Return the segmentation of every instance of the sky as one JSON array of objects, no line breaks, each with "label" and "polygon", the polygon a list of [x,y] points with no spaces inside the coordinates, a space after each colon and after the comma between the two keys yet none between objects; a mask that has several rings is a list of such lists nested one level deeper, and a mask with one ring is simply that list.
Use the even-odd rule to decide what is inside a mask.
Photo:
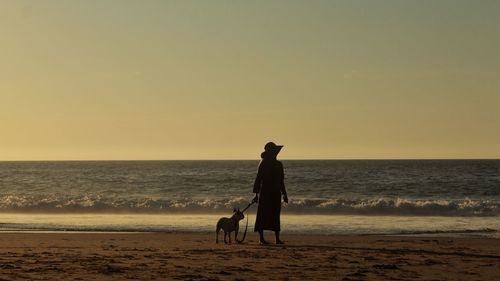
[{"label": "sky", "polygon": [[270,140],[285,145],[280,155],[282,159],[390,159],[451,158],[500,158],[500,1],[423,0],[419,1],[206,1],[48,0],[42,1],[0,0],[0,160],[158,160],[181,159],[258,159],[265,143]]}]

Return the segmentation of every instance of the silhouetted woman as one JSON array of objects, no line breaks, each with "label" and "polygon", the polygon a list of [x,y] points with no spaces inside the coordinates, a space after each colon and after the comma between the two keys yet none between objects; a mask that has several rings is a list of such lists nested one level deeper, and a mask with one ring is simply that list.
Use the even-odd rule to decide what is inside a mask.
[{"label": "silhouetted woman", "polygon": [[271,230],[275,232],[276,244],[284,244],[279,238],[280,230],[281,195],[283,195],[284,202],[288,203],[288,200],[284,183],[284,171],[282,163],[277,160],[277,156],[283,146],[274,144],[273,142],[270,142],[265,145],[265,150],[261,155],[262,160],[259,166],[257,175],[254,186],[253,192],[257,194],[253,200],[259,203],[257,213],[254,231],[260,233],[260,244],[269,244],[264,238],[263,231],[266,230]]}]

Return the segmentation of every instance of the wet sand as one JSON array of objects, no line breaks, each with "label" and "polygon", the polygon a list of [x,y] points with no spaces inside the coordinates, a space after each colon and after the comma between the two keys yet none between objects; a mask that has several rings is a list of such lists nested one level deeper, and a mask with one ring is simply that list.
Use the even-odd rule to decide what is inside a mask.
[{"label": "wet sand", "polygon": [[414,237],[362,236],[324,236],[284,235],[283,239],[288,243],[283,246],[261,246],[257,244],[257,237],[252,233],[245,244],[214,244],[214,234],[175,233],[147,234],[137,233],[131,234],[51,233],[1,233],[0,238],[0,280],[124,280],[128,279],[155,280],[500,280],[500,239],[475,239]]}]

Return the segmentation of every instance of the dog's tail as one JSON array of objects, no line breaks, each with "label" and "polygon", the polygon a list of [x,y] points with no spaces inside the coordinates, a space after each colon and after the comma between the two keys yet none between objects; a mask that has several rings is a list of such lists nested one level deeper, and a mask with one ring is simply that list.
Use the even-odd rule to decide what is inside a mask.
[{"label": "dog's tail", "polygon": [[245,229],[242,240],[235,239],[237,243],[241,243],[239,244],[243,243],[246,237],[248,226],[248,215],[247,213],[247,217]]}]

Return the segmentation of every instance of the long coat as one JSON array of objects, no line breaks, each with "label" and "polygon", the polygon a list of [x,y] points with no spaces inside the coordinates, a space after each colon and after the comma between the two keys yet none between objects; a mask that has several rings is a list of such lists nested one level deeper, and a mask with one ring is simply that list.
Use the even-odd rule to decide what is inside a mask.
[{"label": "long coat", "polygon": [[260,163],[253,190],[254,193],[260,193],[256,219],[254,230],[255,231],[267,230],[280,231],[281,194],[286,194],[284,182],[284,172],[282,163],[276,160],[264,160]]}]

